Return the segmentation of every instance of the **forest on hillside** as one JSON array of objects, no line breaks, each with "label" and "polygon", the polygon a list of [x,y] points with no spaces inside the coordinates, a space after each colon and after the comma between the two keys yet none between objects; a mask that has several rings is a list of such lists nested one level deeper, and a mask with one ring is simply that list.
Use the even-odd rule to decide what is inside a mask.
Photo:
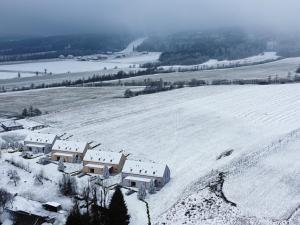
[{"label": "forest on hillside", "polygon": [[186,65],[199,64],[211,59],[226,60],[224,59],[232,60],[256,55],[266,50],[266,40],[262,38],[256,38],[245,33],[239,30],[221,30],[219,31],[191,32],[177,33],[165,36],[153,36],[149,38],[141,45],[137,49],[140,51],[158,51],[162,52],[160,59],[160,63],[163,65]]},{"label": "forest on hillside", "polygon": [[60,55],[74,55],[74,56],[119,51],[125,48],[134,38],[131,34],[112,34],[106,33],[108,34],[92,34],[70,35],[66,35],[43,37],[35,37],[16,39],[0,39],[0,61],[30,60],[37,59],[57,58]]}]

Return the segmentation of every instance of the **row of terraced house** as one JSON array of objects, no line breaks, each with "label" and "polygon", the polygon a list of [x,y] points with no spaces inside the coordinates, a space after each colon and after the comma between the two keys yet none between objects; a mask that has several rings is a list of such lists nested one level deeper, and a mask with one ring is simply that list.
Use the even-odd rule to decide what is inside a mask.
[{"label": "row of terraced house", "polygon": [[169,182],[170,178],[170,170],[168,165],[149,162],[145,162],[130,160],[122,153],[108,151],[96,150],[92,149],[88,142],[81,142],[65,140],[61,140],[57,135],[32,132],[25,139],[24,144],[25,150],[30,151],[36,154],[37,153],[51,154],[51,159],[55,161],[62,161],[70,163],[83,163],[83,172],[86,173],[103,175],[106,166],[111,174],[121,173],[122,181],[123,186],[138,188],[143,185],[148,189],[151,182],[154,182],[155,187],[159,189]]}]

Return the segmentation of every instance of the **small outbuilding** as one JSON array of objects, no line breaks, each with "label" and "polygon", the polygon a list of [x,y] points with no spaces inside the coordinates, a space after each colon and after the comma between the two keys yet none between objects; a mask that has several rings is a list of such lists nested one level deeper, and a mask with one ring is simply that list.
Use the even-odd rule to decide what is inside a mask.
[{"label": "small outbuilding", "polygon": [[41,129],[45,127],[45,125],[35,121],[28,119],[19,119],[21,120],[17,120],[16,122],[22,125],[24,129],[32,130],[32,131]]},{"label": "small outbuilding", "polygon": [[163,187],[165,184],[169,182],[170,178],[170,170],[168,166],[164,164],[153,163],[149,162],[144,162],[129,160],[127,160],[124,165],[122,172],[122,185],[129,187],[140,188],[143,184],[148,190],[150,187],[151,182],[153,182],[155,187],[155,188],[159,189]]},{"label": "small outbuilding", "polygon": [[77,163],[82,162],[83,158],[89,148],[90,150],[90,145],[86,142],[71,141],[63,140],[56,140],[52,148],[51,155],[51,159],[57,161],[62,160],[65,162],[73,163]]},{"label": "small outbuilding", "polygon": [[117,173],[121,172],[126,159],[125,155],[121,153],[112,152],[106,151],[92,150],[88,150],[83,160],[83,172],[86,173],[93,173],[103,175],[105,165],[106,166],[107,166],[109,170],[110,173]]},{"label": "small outbuilding", "polygon": [[5,120],[7,121],[3,121],[1,122],[1,126],[5,131],[9,131],[23,129],[23,126],[19,123],[14,120]]},{"label": "small outbuilding", "polygon": [[32,151],[34,154],[39,153],[44,153],[46,154],[50,152],[54,143],[57,139],[58,138],[57,135],[53,134],[40,133],[36,132],[32,132],[25,138],[24,143],[25,150],[30,151]]},{"label": "small outbuilding", "polygon": [[43,204],[42,203],[43,208],[49,211],[56,212],[60,211],[62,209],[61,204],[60,204],[56,202],[47,202]]}]

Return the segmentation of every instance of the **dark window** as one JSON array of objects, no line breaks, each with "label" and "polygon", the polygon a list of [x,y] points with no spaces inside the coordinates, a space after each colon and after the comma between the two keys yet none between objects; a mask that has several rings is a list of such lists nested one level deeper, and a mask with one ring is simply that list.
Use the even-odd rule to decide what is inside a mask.
[{"label": "dark window", "polygon": [[131,187],[136,187],[136,182],[131,181],[133,182],[131,182]]}]

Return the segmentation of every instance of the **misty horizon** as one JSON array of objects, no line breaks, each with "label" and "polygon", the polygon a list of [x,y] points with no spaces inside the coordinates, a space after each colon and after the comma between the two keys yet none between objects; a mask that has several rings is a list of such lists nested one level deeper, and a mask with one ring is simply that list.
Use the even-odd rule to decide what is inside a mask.
[{"label": "misty horizon", "polygon": [[105,1],[87,0],[89,1],[67,0],[63,2],[58,0],[46,0],[42,2],[35,0],[28,0],[24,2],[8,0],[1,0],[0,15],[0,36],[11,35],[48,36],[55,35],[88,33],[123,32],[136,33],[142,35],[146,35],[156,33],[162,33],[177,32],[191,30],[202,30],[235,27],[252,30],[265,30],[273,32],[299,32],[300,30],[297,26],[298,13],[300,9],[300,2],[295,0],[289,0],[285,1],[273,0],[254,1],[222,0],[205,0],[201,1],[193,0],[166,0],[162,2],[155,0],[150,1],[144,0],[140,1],[136,0],[126,2],[121,0]]}]

